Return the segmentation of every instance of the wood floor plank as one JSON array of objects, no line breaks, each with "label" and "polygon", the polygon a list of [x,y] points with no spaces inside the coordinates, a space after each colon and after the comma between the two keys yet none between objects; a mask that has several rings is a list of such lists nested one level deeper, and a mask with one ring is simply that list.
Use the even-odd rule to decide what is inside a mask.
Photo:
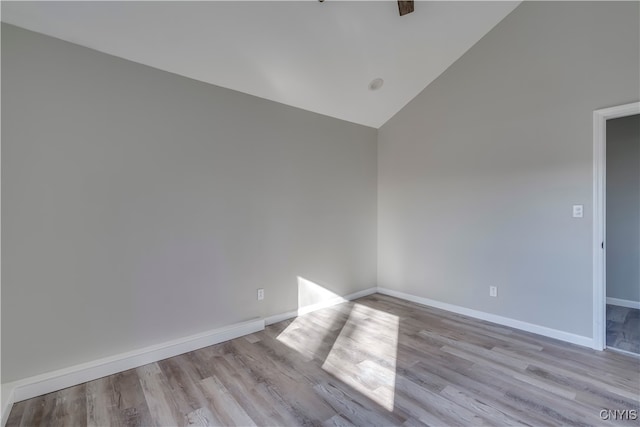
[{"label": "wood floor plank", "polygon": [[397,406],[402,408],[409,414],[409,418],[401,425],[416,425],[439,426],[449,426],[454,424],[452,420],[446,418],[442,418],[442,416],[434,411],[424,407],[422,403],[414,399],[410,396],[399,394],[396,397]]},{"label": "wood floor plank", "polygon": [[[50,412],[55,405],[55,396],[49,395],[42,396],[32,399],[26,401],[22,401],[18,407],[12,408],[12,413],[10,413],[9,420],[14,420],[18,422],[21,427],[36,425],[40,425],[43,411],[47,401],[49,401],[48,407]],[[13,416],[13,410],[16,410],[16,416]],[[17,410],[22,410],[22,413],[18,413]]]},{"label": "wood floor plank", "polygon": [[533,367],[542,368],[559,375],[563,375],[578,380],[582,379],[598,383],[600,387],[631,397],[637,396],[637,392],[638,382],[632,377],[639,378],[637,373],[627,371],[624,375],[613,375],[605,370],[599,372],[589,369],[583,368],[577,364],[567,364],[563,361],[550,359],[543,355],[539,358],[535,358],[531,356],[508,350],[497,348],[495,352],[523,361]]},{"label": "wood floor plank", "polygon": [[243,377],[248,384],[254,383],[254,389],[256,393],[271,404],[271,408],[276,411],[279,417],[285,420],[284,425],[298,425],[311,422],[305,414],[294,407],[284,398],[280,388],[283,387],[282,381],[291,384],[291,378],[286,375],[281,379],[276,378],[278,372],[272,369],[270,361],[268,365],[260,363],[255,363],[258,359],[263,363],[264,354],[261,358],[255,359],[261,353],[254,353],[242,354],[238,352],[236,346],[228,345],[224,357]]},{"label": "wood floor plank", "polygon": [[86,406],[87,418],[86,425],[92,427],[97,427],[114,424],[113,419],[117,420],[121,419],[115,414],[118,412],[117,402],[115,400],[111,382],[109,377],[104,377],[99,379],[86,383]]},{"label": "wood floor plank", "polygon": [[[295,412],[278,391],[278,386],[273,383],[268,376],[265,376],[263,371],[257,366],[252,365],[251,359],[247,360],[237,353],[232,346],[227,346],[227,351],[223,357],[225,361],[229,363],[240,376],[245,385],[251,389],[251,395],[254,399],[251,403],[263,402],[268,402],[269,407],[268,411],[263,413],[263,416],[270,416],[274,424],[281,425],[296,425],[300,424]],[[217,368],[218,376],[220,372]]]},{"label": "wood floor plank", "polygon": [[208,427],[221,425],[218,420],[208,408],[204,407],[203,408],[199,408],[191,412],[187,415],[188,425],[193,426]]},{"label": "wood floor plank", "polygon": [[489,423],[494,423],[505,426],[523,426],[525,424],[515,419],[496,408],[493,407],[455,387],[448,385],[439,393],[444,397],[456,403],[460,406],[466,408],[480,416]]},{"label": "wood floor plank", "polygon": [[179,411],[186,419],[189,413],[207,406],[207,399],[189,373],[190,367],[189,359],[181,355],[172,358],[163,360],[157,363],[170,388],[172,397],[173,397]]},{"label": "wood floor plank", "polygon": [[322,424],[323,427],[355,427],[354,424],[353,424],[346,419],[340,415],[334,415]]},{"label": "wood floor plank", "polygon": [[67,388],[57,393],[56,401],[53,415],[52,417],[61,425],[67,425],[71,426],[78,425],[82,425],[86,423],[86,384],[81,384],[79,385]]},{"label": "wood floor plank", "polygon": [[[523,406],[529,410],[536,409],[536,411],[552,417],[557,422],[569,425],[587,425],[599,422],[597,411],[590,410],[590,408],[571,398],[561,396],[549,393],[548,390],[538,387],[522,381],[514,376],[513,373],[500,367],[485,367],[481,373],[487,382],[486,377],[494,378],[499,377],[501,382],[505,385],[504,389],[504,395],[507,400]],[[468,371],[464,371],[466,375],[470,375]]]},{"label": "wood floor plank", "polygon": [[[435,392],[427,388],[424,388],[411,381],[403,381],[401,387],[396,387],[396,399],[398,399],[399,406],[402,407],[402,397],[409,398],[419,403],[420,407],[442,420],[446,421],[446,425],[474,426],[487,424],[486,421],[471,411],[452,400],[442,396],[439,392]],[[422,415],[419,419],[425,419]]]},{"label": "wood floor plank", "polygon": [[136,369],[146,402],[154,425],[162,426],[175,425],[182,425],[186,424],[180,411],[173,397],[167,380],[156,363],[153,363]]},{"label": "wood floor plank", "polygon": [[[259,366],[264,379],[270,385],[270,389],[285,401],[289,411],[297,417],[300,424],[321,422],[333,415],[332,409],[320,399],[316,395],[306,384],[305,378],[300,369],[292,369],[292,365],[270,349],[261,342],[253,345],[257,346],[249,348],[244,342],[238,341],[237,353],[241,359],[250,360],[252,364]],[[251,350],[260,351],[252,354]]]},{"label": "wood floor plank", "polygon": [[256,425],[252,418],[246,412],[224,385],[220,381],[217,377],[213,376],[204,379],[199,383],[207,396],[210,396],[210,400],[216,413],[225,425],[252,426]]},{"label": "wood floor plank", "polygon": [[601,425],[600,410],[638,410],[640,406],[640,359],[607,351],[601,352],[382,295],[375,294],[355,301],[344,303],[269,326],[263,331],[14,404],[6,426],[147,426],[186,425],[209,426],[226,425],[295,426],[411,426],[526,425],[530,426]]},{"label": "wood floor plank", "polygon": [[[427,424],[421,421],[414,418],[409,418],[401,425],[404,427],[420,427],[429,426],[429,424]],[[434,424],[432,425],[436,425],[438,424]]]},{"label": "wood floor plank", "polygon": [[467,374],[467,372],[476,372],[478,367],[435,365],[431,363],[424,363],[422,362],[415,365],[412,374],[416,379],[412,380],[418,384],[422,382],[442,384],[441,391],[449,385],[464,391],[469,395],[478,400],[482,401],[506,414],[510,414],[514,418],[531,425],[538,425],[551,424],[542,417],[537,417],[533,414],[524,411],[501,397],[508,388],[504,386],[504,382],[497,378],[493,378],[491,382],[480,380]]},{"label": "wood floor plank", "polygon": [[373,426],[382,426],[399,425],[403,423],[407,417],[398,415],[392,412],[386,412],[377,404],[364,396],[360,394],[350,392],[349,387],[334,380],[329,381],[315,385],[314,388],[318,394],[324,398],[334,409],[338,413],[355,425],[364,426],[368,425]]},{"label": "wood floor plank", "polygon": [[25,400],[18,402],[14,403],[14,404],[7,420],[7,425],[12,426],[16,426],[20,425],[21,420],[25,414],[27,405],[31,404],[35,401],[32,399],[30,400]]},{"label": "wood floor plank", "polygon": [[267,425],[271,424],[282,425],[287,425],[287,418],[283,417],[276,409],[272,403],[264,395],[261,384],[253,385],[250,380],[251,376],[242,373],[238,370],[224,357],[218,357],[215,362],[216,370],[216,375],[251,418],[258,425]]},{"label": "wood floor plank", "polygon": [[152,425],[153,423],[151,416],[138,375],[137,370],[133,369],[118,373],[112,376],[107,377],[110,381],[113,392],[113,397],[118,409],[117,418],[112,419],[112,425],[120,425],[133,427],[140,426]]},{"label": "wood floor plank", "polygon": [[23,416],[20,426],[42,426],[51,425],[55,423],[54,411],[57,405],[61,392],[56,392],[47,394],[36,399],[37,407],[32,413],[30,406],[28,412]]}]

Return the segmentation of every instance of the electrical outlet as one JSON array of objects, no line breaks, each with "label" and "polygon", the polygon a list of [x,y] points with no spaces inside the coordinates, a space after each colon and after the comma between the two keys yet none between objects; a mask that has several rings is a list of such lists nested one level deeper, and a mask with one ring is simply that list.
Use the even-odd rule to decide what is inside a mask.
[{"label": "electrical outlet", "polygon": [[497,286],[490,286],[490,290],[489,295],[492,297],[497,297]]},{"label": "electrical outlet", "polygon": [[582,218],[583,216],[583,205],[573,205],[573,210],[572,214],[573,218]]},{"label": "electrical outlet", "polygon": [[264,298],[264,290],[263,288],[259,288],[258,290],[257,288],[257,300],[263,300]]}]

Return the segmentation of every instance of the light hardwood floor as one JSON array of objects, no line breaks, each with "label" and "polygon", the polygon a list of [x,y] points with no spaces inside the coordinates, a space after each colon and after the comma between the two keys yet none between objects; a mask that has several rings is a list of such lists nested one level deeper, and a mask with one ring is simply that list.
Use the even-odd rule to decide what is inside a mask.
[{"label": "light hardwood floor", "polygon": [[640,389],[640,359],[610,352],[600,352],[377,294],[270,326],[264,331],[15,404],[9,418],[8,426],[76,425],[322,425],[326,426],[421,425],[639,425],[639,420],[601,420],[601,410],[638,410]]}]

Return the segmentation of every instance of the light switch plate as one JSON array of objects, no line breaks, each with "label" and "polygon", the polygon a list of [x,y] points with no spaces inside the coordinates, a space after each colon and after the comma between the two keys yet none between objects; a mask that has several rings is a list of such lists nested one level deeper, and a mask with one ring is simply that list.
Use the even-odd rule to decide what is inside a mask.
[{"label": "light switch plate", "polygon": [[573,205],[573,218],[582,218],[583,216],[583,205]]}]

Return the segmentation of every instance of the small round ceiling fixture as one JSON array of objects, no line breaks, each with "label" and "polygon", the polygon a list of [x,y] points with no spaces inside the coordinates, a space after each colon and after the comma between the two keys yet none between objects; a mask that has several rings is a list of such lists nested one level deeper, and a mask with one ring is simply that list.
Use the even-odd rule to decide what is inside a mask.
[{"label": "small round ceiling fixture", "polygon": [[369,90],[375,91],[379,89],[383,86],[384,82],[385,81],[381,78],[374,78],[369,84]]}]

